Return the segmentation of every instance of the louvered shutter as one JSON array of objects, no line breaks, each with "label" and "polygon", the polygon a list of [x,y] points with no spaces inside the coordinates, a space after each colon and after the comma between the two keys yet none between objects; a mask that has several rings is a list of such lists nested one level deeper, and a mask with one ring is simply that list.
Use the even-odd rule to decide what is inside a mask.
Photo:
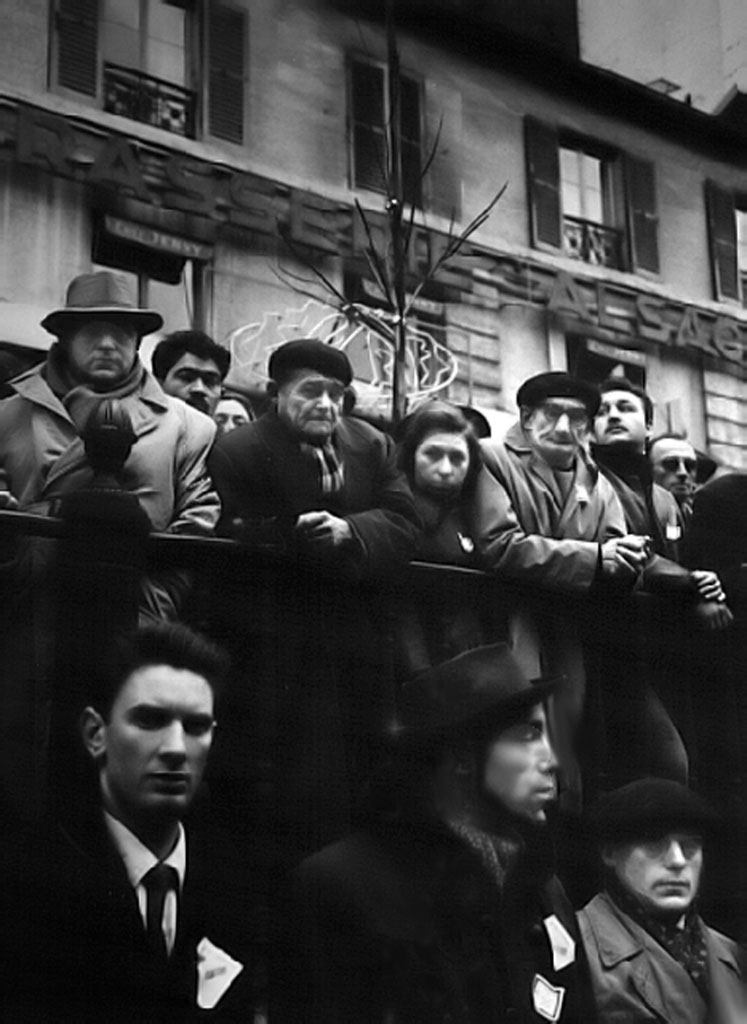
[{"label": "louvered shutter", "polygon": [[655,166],[649,161],[626,156],[626,184],[631,267],[635,270],[643,270],[655,273],[659,273],[658,232],[658,223]]},{"label": "louvered shutter", "polygon": [[382,68],[365,62],[353,61],[350,74],[352,126],[353,183],[357,187],[381,191],[385,189],[386,160],[384,138],[385,115],[384,110],[384,73]]},{"label": "louvered shutter", "polygon": [[422,206],[422,177],[421,114],[421,93],[419,83],[409,78],[400,77],[400,131],[403,186],[404,200],[417,206]]},{"label": "louvered shutter", "polygon": [[740,295],[737,261],[737,237],[735,208],[733,194],[709,180],[706,184],[706,202],[712,270],[715,296],[720,299],[725,298],[739,299]]},{"label": "louvered shutter", "polygon": [[97,81],[98,61],[97,54],[98,32],[98,0],[59,0],[57,11],[57,43],[58,47],[57,76],[57,85],[94,97],[97,92]]},{"label": "louvered shutter", "polygon": [[242,143],[244,134],[244,102],[247,24],[247,16],[244,10],[212,2],[209,7],[208,28],[208,64],[209,72],[208,129],[211,136],[235,143]]},{"label": "louvered shutter", "polygon": [[531,241],[536,247],[551,246],[556,249],[561,247],[562,241],[558,139],[556,128],[528,116],[525,120],[525,136]]}]

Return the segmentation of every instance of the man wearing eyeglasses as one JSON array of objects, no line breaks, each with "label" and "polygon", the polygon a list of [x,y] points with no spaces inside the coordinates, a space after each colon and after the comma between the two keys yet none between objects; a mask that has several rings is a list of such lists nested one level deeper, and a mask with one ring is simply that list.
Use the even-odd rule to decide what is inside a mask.
[{"label": "man wearing eyeglasses", "polygon": [[[587,449],[591,423],[600,403],[596,386],[563,372],[547,372],[528,379],[517,391],[520,420],[510,428],[503,442],[491,438],[483,442],[484,469],[476,485],[474,534],[485,568],[520,586],[510,612],[509,633],[516,653],[531,677],[547,672],[565,675],[570,682],[563,695],[564,707],[556,710],[563,737],[559,738],[561,772],[569,791],[566,806],[575,806],[580,798],[580,778],[570,759],[571,735],[586,711],[586,669],[581,641],[593,610],[587,598],[601,590],[631,589],[648,558],[646,538],[627,530],[623,510],[613,488],[590,459]],[[579,744],[594,761],[594,742]],[[599,765],[590,763],[587,773],[590,783]],[[600,730],[586,715],[592,735]]]},{"label": "man wearing eyeglasses", "polygon": [[652,467],[654,482],[671,493],[677,502],[683,521],[687,526],[692,510],[692,501],[696,486],[697,456],[692,444],[680,435],[667,435],[663,434],[651,439],[648,450],[648,457]]}]

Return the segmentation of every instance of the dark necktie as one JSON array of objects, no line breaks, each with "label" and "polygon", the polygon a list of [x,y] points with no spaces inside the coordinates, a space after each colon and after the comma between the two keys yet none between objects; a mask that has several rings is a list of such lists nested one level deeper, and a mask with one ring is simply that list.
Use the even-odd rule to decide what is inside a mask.
[{"label": "dark necktie", "polygon": [[146,922],[146,930],[151,946],[158,957],[168,961],[169,956],[162,925],[165,900],[168,891],[178,891],[178,876],[175,869],[160,862],[144,875],[142,881],[147,893]]}]

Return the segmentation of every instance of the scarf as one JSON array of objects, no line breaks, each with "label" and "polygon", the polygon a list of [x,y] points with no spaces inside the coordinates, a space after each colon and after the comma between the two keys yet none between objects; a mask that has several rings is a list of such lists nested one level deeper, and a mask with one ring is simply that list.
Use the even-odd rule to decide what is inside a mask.
[{"label": "scarf", "polygon": [[700,918],[692,904],[686,912],[681,926],[678,920],[664,917],[658,917],[641,904],[618,880],[616,876],[611,876],[607,886],[608,894],[617,907],[648,932],[690,976],[706,1003],[710,1004],[710,989],[707,959],[708,955],[707,946]]},{"label": "scarf", "polygon": [[476,852],[487,872],[501,891],[507,875],[514,863],[521,847],[520,841],[488,833],[463,821],[447,820],[446,824],[453,833]]},{"label": "scarf", "polygon": [[323,445],[313,445],[301,442],[301,450],[307,453],[317,461],[321,490],[323,494],[336,494],[342,489],[344,482],[344,468],[334,448],[332,440]]},{"label": "scarf", "polygon": [[50,350],[42,374],[48,385],[64,406],[79,433],[84,427],[93,410],[105,399],[121,399],[134,393],[141,384],[146,371],[140,360],[136,356],[133,366],[124,379],[118,382],[116,386],[105,391],[96,391],[88,385],[76,382],[70,373],[68,364],[59,343],[55,343]]}]

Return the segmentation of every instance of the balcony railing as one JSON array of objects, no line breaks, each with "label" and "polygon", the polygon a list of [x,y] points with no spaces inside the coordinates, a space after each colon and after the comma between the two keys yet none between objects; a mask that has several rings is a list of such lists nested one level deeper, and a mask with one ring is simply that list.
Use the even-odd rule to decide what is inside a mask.
[{"label": "balcony railing", "polygon": [[191,91],[142,72],[106,62],[104,68],[104,109],[109,112],[157,127],[163,130],[190,138],[195,137],[195,94]]},{"label": "balcony railing", "polygon": [[622,269],[622,248],[623,232],[618,229],[602,225],[576,217],[563,216],[563,252],[572,258],[596,265]]}]

